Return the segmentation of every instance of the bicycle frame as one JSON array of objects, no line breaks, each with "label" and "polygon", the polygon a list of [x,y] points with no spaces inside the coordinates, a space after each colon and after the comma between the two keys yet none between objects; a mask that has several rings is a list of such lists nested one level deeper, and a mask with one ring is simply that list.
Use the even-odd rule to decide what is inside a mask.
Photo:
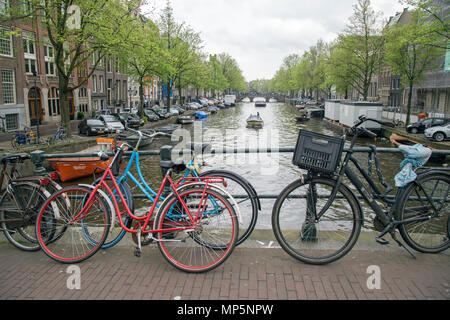
[{"label": "bicycle frame", "polygon": [[[82,209],[73,220],[81,220],[89,210],[92,204],[92,200],[98,189],[103,186],[112,198],[115,210],[122,228],[126,231],[132,233],[142,232],[145,233],[172,232],[176,231],[191,230],[195,229],[197,224],[202,216],[201,212],[206,204],[206,202],[202,205],[204,201],[207,187],[210,182],[208,179],[201,179],[205,181],[204,188],[198,211],[194,214],[190,211],[186,204],[181,198],[176,189],[188,183],[191,179],[199,180],[196,178],[186,178],[188,182],[174,183],[169,174],[166,174],[157,193],[149,212],[146,216],[140,217],[134,215],[129,208],[116,180],[113,175],[110,167],[108,167],[99,183],[95,187],[92,191],[86,203]],[[150,220],[154,213],[167,181],[172,186],[174,194],[181,203],[182,206],[190,220],[191,225],[187,227],[179,227],[151,230],[147,230]],[[139,230],[126,227],[121,216],[127,214],[133,219],[137,221],[144,222],[144,225]],[[118,206],[117,198],[113,190],[107,185],[105,181],[108,177],[112,180],[114,189],[125,207],[125,210],[121,212]]]}]

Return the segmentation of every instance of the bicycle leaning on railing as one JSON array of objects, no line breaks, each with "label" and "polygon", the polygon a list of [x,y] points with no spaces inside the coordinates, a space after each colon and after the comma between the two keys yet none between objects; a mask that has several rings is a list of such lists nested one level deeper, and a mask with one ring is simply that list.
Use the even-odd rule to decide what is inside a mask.
[{"label": "bicycle leaning on railing", "polygon": [[[385,192],[381,191],[368,172],[364,170],[352,154],[357,137],[362,134],[377,137],[374,133],[360,126],[367,121],[373,121],[391,127],[391,123],[361,116],[358,122],[349,130],[353,136],[345,157],[340,165],[341,155],[346,135],[341,139],[306,131],[300,131],[293,162],[301,168],[309,170],[306,174],[286,187],[279,195],[274,205],[272,215],[272,225],[275,236],[282,248],[294,258],[309,264],[326,264],[340,259],[352,249],[360,235],[364,218],[361,204],[354,192],[344,183],[344,176],[348,179],[375,214],[374,227],[379,233],[375,240],[383,245],[389,242],[382,237],[388,234],[414,257],[413,253],[397,239],[396,229],[398,230],[404,242],[416,251],[427,253],[439,253],[449,248],[450,221],[448,204],[450,200],[450,173],[442,168],[423,168],[414,181],[401,188],[397,188],[395,197],[387,194],[394,189],[386,184],[382,178],[378,162],[375,162],[378,176],[386,188]],[[368,191],[356,173],[349,167],[352,162],[369,186]],[[387,207],[385,211],[376,200],[382,201]],[[372,146],[372,151],[376,152],[376,148]]]},{"label": "bicycle leaning on railing", "polygon": [[[157,242],[160,251],[169,263],[177,268],[187,272],[204,272],[214,269],[225,261],[233,251],[238,235],[238,224],[235,211],[220,186],[224,180],[216,177],[184,178],[182,182],[173,182],[170,176],[171,172],[180,172],[186,169],[185,164],[172,162],[166,164],[167,172],[164,178],[148,214],[141,216],[133,215],[116,180],[118,168],[127,144],[123,143],[116,151],[113,159],[96,187],[83,185],[67,187],[54,193],[41,207],[36,220],[36,233],[40,247],[50,258],[63,263],[77,263],[89,258],[99,250],[104,243],[114,223],[115,214],[121,226],[126,231],[137,235],[138,245],[136,249],[140,253],[141,247],[140,243],[141,233],[152,235],[151,240]],[[171,192],[157,209],[157,204],[166,184],[170,184]],[[135,223],[134,226],[124,224],[125,217],[131,217]],[[101,152],[100,157],[105,160],[110,159],[107,154]],[[119,209],[117,198],[121,201],[124,210]],[[113,183],[113,189],[106,183],[107,179]],[[53,241],[55,234],[61,235],[57,241]],[[112,199],[113,208],[109,205]],[[149,137],[162,134],[156,133]],[[139,132],[141,140],[143,134]],[[69,204],[65,203],[68,198]]]},{"label": "bicycle leaning on railing", "polygon": [[[228,197],[235,211],[239,212],[238,218],[239,226],[239,236],[236,245],[240,244],[248,238],[254,229],[257,221],[258,213],[261,207],[257,193],[251,184],[241,176],[234,172],[227,170],[209,170],[201,173],[199,167],[195,161],[195,155],[205,153],[207,149],[211,147],[209,144],[202,144],[188,143],[187,146],[192,152],[192,157],[186,166],[183,178],[192,177],[219,177],[225,180],[222,188],[230,194]],[[145,198],[149,200],[153,203],[158,193],[152,189],[144,178],[140,166],[138,150],[140,139],[133,150],[125,170],[119,175],[115,177],[130,209],[134,213],[134,207],[133,190],[128,183],[132,183],[144,194]],[[112,232],[102,247],[104,249],[112,247],[121,241],[126,233],[125,229],[120,228],[119,232]],[[150,242],[143,237],[152,236],[148,234],[142,234],[141,244],[145,245]],[[132,221],[130,217],[124,217],[125,226],[129,226]],[[133,165],[135,166],[137,177],[130,172]],[[163,161],[159,164],[163,167],[169,162]],[[141,135],[139,131],[127,128],[129,130]],[[93,182],[94,186],[99,183],[101,178]],[[133,234],[133,239],[137,244],[136,234]],[[166,198],[162,195],[158,198],[162,201]],[[113,191],[115,191],[114,186],[110,185]],[[163,135],[171,137],[167,133]],[[236,202],[232,199],[236,197]],[[118,201],[120,199],[116,196]]]},{"label": "bicycle leaning on railing", "polygon": [[[0,188],[3,192],[0,198],[0,228],[8,241],[18,248],[25,251],[36,251],[40,249],[35,236],[35,219],[40,208],[47,198],[55,191],[61,189],[58,183],[53,180],[57,178],[56,173],[50,173],[45,175],[31,176],[22,176],[17,169],[17,165],[30,158],[30,155],[23,153],[18,154],[7,154],[0,156],[0,165],[2,165],[2,169],[0,177]],[[3,191],[3,182],[6,181],[5,189]]]}]

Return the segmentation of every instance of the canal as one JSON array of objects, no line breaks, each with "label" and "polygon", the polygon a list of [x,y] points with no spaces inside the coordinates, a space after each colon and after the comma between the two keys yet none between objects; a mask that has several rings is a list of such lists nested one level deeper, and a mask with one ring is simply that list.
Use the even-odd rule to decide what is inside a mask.
[{"label": "canal", "polygon": [[[292,106],[282,103],[268,103],[265,108],[255,107],[253,103],[238,103],[236,107],[222,109],[207,118],[192,125],[184,126],[174,134],[183,137],[173,141],[167,138],[161,138],[145,149],[157,149],[161,146],[169,144],[180,150],[189,139],[212,144],[213,148],[220,149],[224,147],[235,148],[294,147],[297,140],[299,129],[309,130],[324,134],[336,136],[342,136],[342,131],[325,125],[323,119],[315,118],[305,122],[297,122],[298,111]],[[292,164],[293,153],[275,153],[273,154],[218,154],[204,156],[202,170],[219,169],[231,170],[245,177],[254,187],[259,195],[278,194],[289,184],[300,177],[303,171]],[[159,166],[159,156],[141,157],[141,168],[147,180],[151,182],[151,187],[156,191],[161,180],[161,170]],[[399,165],[402,159],[400,154],[379,154],[382,172],[386,181],[393,185],[394,176],[399,170]],[[274,199],[261,199],[262,210],[259,215],[256,229],[271,229],[271,216]],[[246,120],[250,114],[256,114],[258,111],[264,122],[264,127],[260,129],[246,128]],[[390,142],[385,139],[375,140],[361,137],[356,145],[365,146],[373,144],[379,147],[393,147]],[[372,229],[373,212],[363,205],[365,218],[364,229]],[[367,153],[355,154],[363,165],[367,168]],[[145,211],[150,205],[141,200],[136,207]],[[141,194],[140,190],[133,188],[134,193]],[[373,170],[374,177],[377,175]]]}]

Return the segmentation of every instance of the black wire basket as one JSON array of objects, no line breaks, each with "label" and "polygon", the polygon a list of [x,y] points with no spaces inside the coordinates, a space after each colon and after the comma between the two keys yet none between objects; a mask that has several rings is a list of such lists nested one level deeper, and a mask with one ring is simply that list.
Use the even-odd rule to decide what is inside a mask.
[{"label": "black wire basket", "polygon": [[335,172],[340,162],[342,152],[344,144],[344,140],[343,139],[304,130],[300,130],[293,158],[293,164],[303,169],[326,174],[331,174]]}]

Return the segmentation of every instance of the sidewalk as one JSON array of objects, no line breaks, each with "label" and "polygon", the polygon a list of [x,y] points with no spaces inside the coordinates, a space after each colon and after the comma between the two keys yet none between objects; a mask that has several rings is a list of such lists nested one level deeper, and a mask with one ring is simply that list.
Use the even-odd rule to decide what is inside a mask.
[{"label": "sidewalk", "polygon": [[[76,300],[111,299],[124,300],[307,300],[323,299],[336,300],[404,300],[408,299],[429,300],[450,300],[450,264],[449,253],[434,255],[417,254],[417,260],[413,260],[404,250],[353,250],[341,260],[325,266],[312,266],[296,261],[279,248],[251,248],[237,247],[229,259],[217,269],[205,274],[189,274],[176,270],[165,261],[157,248],[153,246],[145,247],[141,258],[133,257],[133,247],[123,246],[101,251],[85,262],[78,264],[80,269],[81,289],[68,289],[67,284],[71,274],[68,266],[51,261],[43,252],[22,252],[7,243],[1,243],[0,248],[0,299],[64,299]],[[381,288],[369,290],[367,286],[368,280],[372,273],[367,273],[367,268],[373,264],[380,268]]]}]

